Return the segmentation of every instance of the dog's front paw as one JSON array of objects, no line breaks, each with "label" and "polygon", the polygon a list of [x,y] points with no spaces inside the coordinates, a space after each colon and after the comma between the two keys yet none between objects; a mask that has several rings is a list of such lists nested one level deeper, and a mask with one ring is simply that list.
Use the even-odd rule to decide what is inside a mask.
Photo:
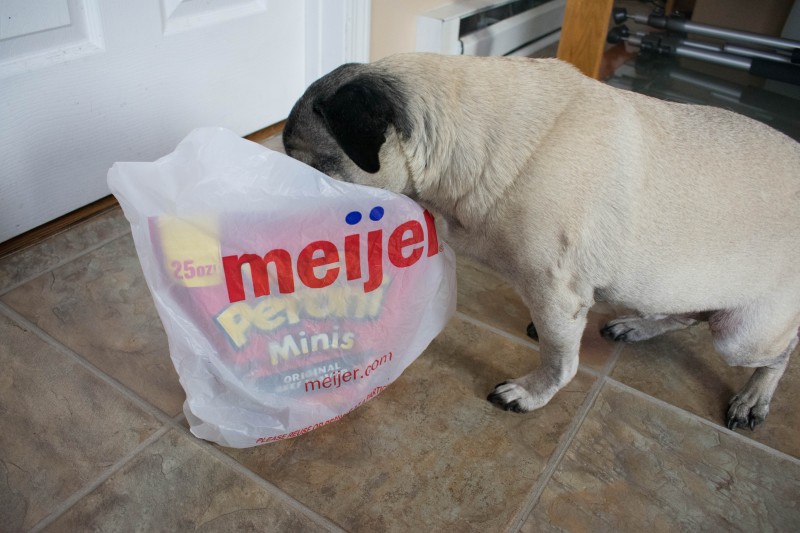
[{"label": "dog's front paw", "polygon": [[752,431],[756,426],[764,421],[769,411],[769,402],[760,401],[758,397],[751,397],[747,394],[738,394],[731,399],[727,415],[727,428],[734,431],[737,427],[747,428],[748,426]]},{"label": "dog's front paw", "polygon": [[540,369],[525,376],[498,384],[488,396],[487,400],[505,410],[521,413],[528,412],[543,407],[549,402],[562,386],[566,384],[572,376],[562,382],[554,381],[548,372]]},{"label": "dog's front paw", "polygon": [[535,409],[532,396],[523,387],[512,382],[507,381],[497,385],[487,398],[487,400],[505,410],[521,413],[527,412]]}]

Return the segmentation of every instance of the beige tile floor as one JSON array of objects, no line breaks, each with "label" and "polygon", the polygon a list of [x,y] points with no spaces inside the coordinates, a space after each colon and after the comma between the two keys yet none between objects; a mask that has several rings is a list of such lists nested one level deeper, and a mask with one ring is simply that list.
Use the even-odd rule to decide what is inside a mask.
[{"label": "beige tile floor", "polygon": [[500,411],[484,400],[493,384],[532,369],[538,361],[537,346],[524,335],[528,319],[519,298],[491,272],[460,259],[458,314],[418,360],[386,391],[341,421],[295,439],[244,450],[226,449],[197,440],[187,431],[181,410],[183,394],[169,359],[166,338],[147,291],[124,217],[117,208],[0,262],[0,531],[394,531],[800,531],[800,355],[795,354],[765,425],[754,431],[729,431],[721,425],[727,399],[747,378],[748,370],[728,368],[713,354],[707,330],[701,326],[637,345],[613,345],[596,333],[611,309],[594,312],[583,342],[579,376],[545,408],[525,416]]}]

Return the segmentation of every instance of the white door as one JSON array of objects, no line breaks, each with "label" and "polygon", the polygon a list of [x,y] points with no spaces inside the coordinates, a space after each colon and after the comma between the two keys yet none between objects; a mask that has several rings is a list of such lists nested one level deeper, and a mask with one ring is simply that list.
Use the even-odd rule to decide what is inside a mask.
[{"label": "white door", "polygon": [[345,61],[363,61],[368,55],[369,0],[0,0],[0,243],[109,194],[105,174],[114,161],[151,161],[171,151],[192,128],[205,125],[225,126],[242,136],[284,119],[308,83]]}]

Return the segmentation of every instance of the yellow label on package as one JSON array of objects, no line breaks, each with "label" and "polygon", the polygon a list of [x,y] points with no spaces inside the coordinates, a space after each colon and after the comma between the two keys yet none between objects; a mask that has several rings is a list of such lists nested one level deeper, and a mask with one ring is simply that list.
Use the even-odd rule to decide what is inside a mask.
[{"label": "yellow label on package", "polygon": [[189,218],[182,218],[171,216],[158,217],[158,227],[167,270],[175,282],[189,288],[208,287],[222,283],[222,275],[217,220],[209,216]]}]

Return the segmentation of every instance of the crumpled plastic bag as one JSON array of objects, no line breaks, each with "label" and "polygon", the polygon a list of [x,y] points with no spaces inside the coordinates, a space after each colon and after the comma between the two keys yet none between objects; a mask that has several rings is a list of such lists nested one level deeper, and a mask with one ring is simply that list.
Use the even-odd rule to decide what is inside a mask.
[{"label": "crumpled plastic bag", "polygon": [[452,251],[438,239],[432,215],[408,198],[379,189],[335,181],[304,164],[219,128],[195,129],[171,154],[151,163],[115,163],[108,173],[108,183],[128,219],[145,277],[169,340],[170,354],[187,397],[183,408],[193,435],[229,447],[247,447],[300,435],[336,420],[381,392],[413,362],[445,325],[456,308],[455,261]]}]

